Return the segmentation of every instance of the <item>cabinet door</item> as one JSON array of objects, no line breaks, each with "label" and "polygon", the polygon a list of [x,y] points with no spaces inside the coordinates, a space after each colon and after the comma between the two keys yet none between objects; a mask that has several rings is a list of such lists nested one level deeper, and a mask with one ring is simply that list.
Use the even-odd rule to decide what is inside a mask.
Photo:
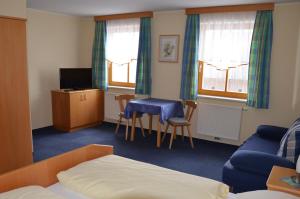
[{"label": "cabinet door", "polygon": [[2,18],[0,16],[0,88],[1,92],[0,97],[0,173],[15,169],[28,164],[32,163],[32,151],[31,130],[30,121],[29,102],[27,70],[26,39],[26,25],[25,21],[21,20]]},{"label": "cabinet door", "polygon": [[82,109],[84,112],[84,118],[83,118],[86,123],[89,124],[95,123],[99,121],[99,94],[98,90],[91,90],[83,93],[84,97],[84,100],[82,105]]},{"label": "cabinet door", "polygon": [[70,128],[78,127],[84,125],[84,121],[83,116],[84,112],[82,112],[83,96],[82,92],[73,92],[71,93],[70,94]]}]

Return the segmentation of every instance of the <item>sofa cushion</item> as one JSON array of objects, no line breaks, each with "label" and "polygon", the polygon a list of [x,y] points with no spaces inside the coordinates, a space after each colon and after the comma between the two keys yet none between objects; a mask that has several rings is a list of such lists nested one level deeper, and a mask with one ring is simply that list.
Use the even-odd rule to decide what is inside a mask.
[{"label": "sofa cushion", "polygon": [[294,122],[288,130],[284,137],[282,139],[280,145],[280,147],[277,154],[278,156],[283,157],[295,163],[297,161],[300,151],[300,118]]},{"label": "sofa cushion", "polygon": [[256,132],[259,136],[263,138],[272,140],[280,142],[283,137],[286,133],[288,129],[286,128],[274,126],[268,125],[261,125],[257,128]]},{"label": "sofa cushion", "polygon": [[240,150],[247,150],[261,152],[272,154],[277,154],[279,147],[280,144],[279,141],[272,140],[260,137],[257,133],[255,134],[254,134],[249,138],[246,141],[239,149]]},{"label": "sofa cushion", "polygon": [[295,164],[290,161],[284,158],[278,156],[274,154],[270,154],[262,152],[253,151],[245,150],[239,150],[233,154],[230,160],[231,163],[235,168],[253,173],[262,175],[269,176],[271,170],[274,165],[280,166],[282,167],[295,168]]}]

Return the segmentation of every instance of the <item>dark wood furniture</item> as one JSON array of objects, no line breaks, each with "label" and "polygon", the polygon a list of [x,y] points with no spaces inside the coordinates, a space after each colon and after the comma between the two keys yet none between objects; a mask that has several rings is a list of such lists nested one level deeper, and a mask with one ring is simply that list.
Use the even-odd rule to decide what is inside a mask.
[{"label": "dark wood furniture", "polygon": [[99,124],[104,120],[104,91],[97,89],[87,89],[89,90],[68,91],[60,90],[56,90],[52,91],[52,104],[53,124],[56,129],[64,131],[73,131],[77,129],[83,128]]},{"label": "dark wood furniture", "polygon": [[32,142],[30,118],[29,100],[28,81],[26,42],[26,19],[23,19],[11,17],[0,17],[0,88],[1,92],[0,97],[0,174],[32,163]]}]

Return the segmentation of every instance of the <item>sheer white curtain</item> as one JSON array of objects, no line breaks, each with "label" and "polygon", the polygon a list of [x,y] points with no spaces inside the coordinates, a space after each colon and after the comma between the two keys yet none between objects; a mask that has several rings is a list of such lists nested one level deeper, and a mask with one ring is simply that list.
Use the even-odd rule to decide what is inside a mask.
[{"label": "sheer white curtain", "polygon": [[131,62],[131,59],[137,59],[138,49],[139,38],[140,18],[133,18],[135,19],[109,20],[107,23],[107,45],[106,56],[107,60],[111,61],[117,64],[123,64]]},{"label": "sheer white curtain", "polygon": [[200,18],[200,38],[199,59],[220,69],[225,69],[243,64],[248,64],[249,60],[250,48],[252,36],[253,29],[255,20],[256,12],[237,12],[235,13],[226,13],[206,14],[202,14]]},{"label": "sheer white curtain", "polygon": [[[248,67],[250,51],[253,29],[255,21],[256,12],[238,12],[234,13],[226,13],[206,14],[202,14],[200,18],[200,29],[199,52],[199,60],[204,62],[203,66],[203,89],[210,90],[235,92],[242,93],[247,93]],[[227,85],[226,82],[226,71],[228,68],[228,74]],[[228,88],[225,88],[226,84]]]},{"label": "sheer white curtain", "polygon": [[[138,17],[133,19],[111,20],[107,21],[107,35],[106,58],[107,60],[112,62],[112,81],[119,82],[124,82],[135,83],[136,71],[136,61],[138,54],[139,36],[140,20]],[[128,62],[130,66],[128,71]]]}]

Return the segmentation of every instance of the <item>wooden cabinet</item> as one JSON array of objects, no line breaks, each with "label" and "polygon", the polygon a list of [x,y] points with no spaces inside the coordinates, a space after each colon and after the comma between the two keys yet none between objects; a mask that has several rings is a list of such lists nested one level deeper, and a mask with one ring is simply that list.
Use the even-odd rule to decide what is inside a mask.
[{"label": "wooden cabinet", "polygon": [[6,172],[32,163],[32,141],[29,104],[27,60],[26,47],[26,21],[21,19],[0,17],[0,88],[1,92],[0,97],[0,173]]},{"label": "wooden cabinet", "polygon": [[104,118],[104,93],[102,90],[94,89],[88,89],[90,90],[70,91],[66,91],[60,90],[52,91],[52,99],[53,121],[54,128],[64,131],[71,131],[76,129],[90,126],[98,124],[102,122]]}]

